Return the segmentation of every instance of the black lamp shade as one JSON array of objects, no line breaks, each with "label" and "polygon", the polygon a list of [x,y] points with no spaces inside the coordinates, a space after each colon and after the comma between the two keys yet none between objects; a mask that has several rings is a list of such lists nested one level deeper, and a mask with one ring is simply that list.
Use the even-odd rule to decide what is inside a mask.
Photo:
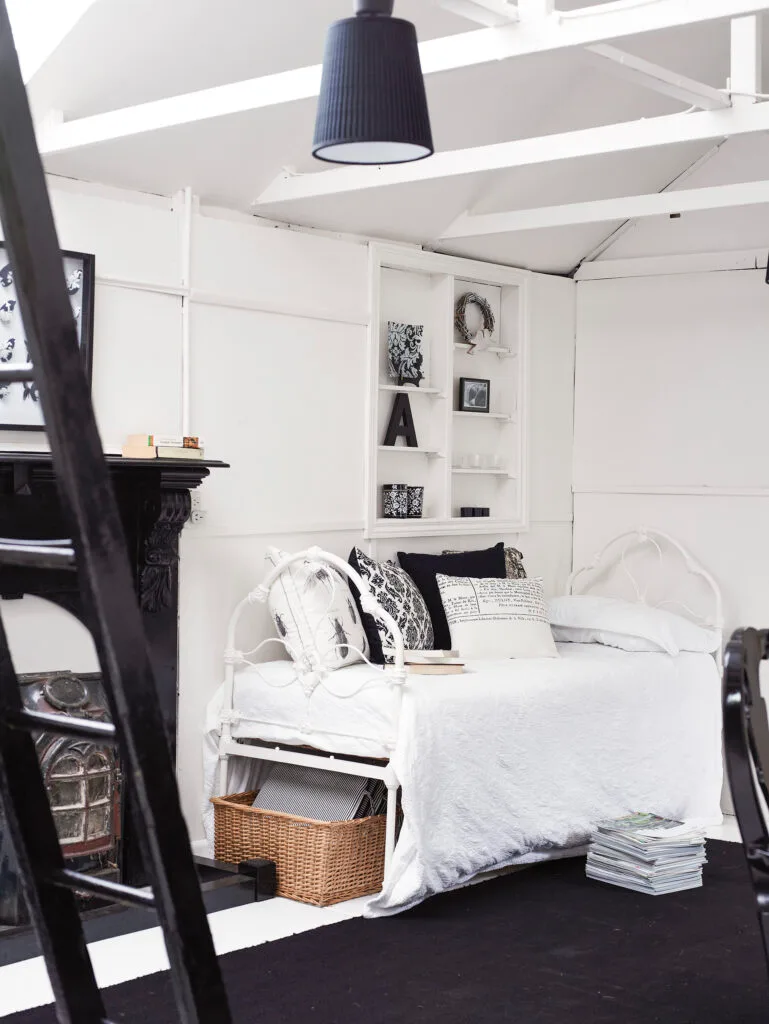
[{"label": "black lamp shade", "polygon": [[415,28],[410,22],[390,17],[359,16],[332,23],[327,38],[312,155],[322,160],[339,163],[380,165],[418,160],[433,154],[433,143]]}]

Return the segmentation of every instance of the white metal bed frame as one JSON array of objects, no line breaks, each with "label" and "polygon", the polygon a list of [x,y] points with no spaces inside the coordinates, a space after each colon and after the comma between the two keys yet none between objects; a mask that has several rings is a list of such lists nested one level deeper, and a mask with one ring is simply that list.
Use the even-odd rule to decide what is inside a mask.
[{"label": "white metal bed frame", "polygon": [[[389,867],[395,847],[398,779],[390,761],[378,764],[365,763],[337,753],[318,754],[285,749],[281,745],[257,746],[234,739],[232,729],[241,717],[234,707],[235,667],[240,664],[251,664],[246,654],[255,654],[267,643],[280,643],[287,648],[285,641],[273,638],[263,641],[250,652],[242,652],[235,648],[236,634],[242,613],[252,604],[267,602],[271,588],[284,571],[293,563],[307,560],[327,563],[339,570],[359,590],[362,610],[382,620],[392,633],[394,640],[394,664],[383,674],[395,697],[394,729],[388,747],[391,752],[395,750],[404,685],[406,681],[403,637],[394,619],[373,597],[365,580],[341,558],[318,547],[312,547],[282,559],[269,573],[263,582],[238,603],[229,622],[225,655],[225,693],[220,719],[218,795],[227,794],[229,758],[233,756],[305,766],[384,781],[387,789],[385,871]],[[640,527],[617,535],[603,547],[590,563],[572,572],[567,583],[568,594],[588,591],[601,571],[605,575],[618,568],[630,582],[638,602],[646,604],[649,586],[643,586],[628,566],[628,555],[633,549],[648,548],[656,555],[655,563],[660,570],[664,565],[664,550],[666,546],[678,554],[687,573],[702,580],[713,601],[712,612],[702,616],[677,597],[672,596],[653,602],[656,607],[674,607],[694,621],[723,632],[723,605],[721,591],[714,577],[675,539],[662,531]],[[322,667],[321,658],[308,658],[321,686],[330,672]],[[715,659],[721,668],[721,647],[720,643]],[[381,666],[372,666],[378,673],[383,671]]]},{"label": "white metal bed frame", "polygon": [[[383,674],[395,697],[394,730],[388,747],[393,752],[397,738],[403,687],[406,680],[403,637],[397,623],[372,595],[365,580],[343,559],[318,547],[313,547],[287,557],[274,566],[261,585],[249,593],[236,607],[229,621],[225,654],[225,698],[220,716],[219,767],[219,791],[221,796],[227,793],[228,762],[230,756],[242,756],[265,761],[298,765],[343,773],[384,782],[387,789],[385,871],[389,866],[395,846],[397,807],[398,780],[390,760],[383,764],[361,763],[333,753],[329,756],[284,749],[279,745],[265,747],[242,744],[232,737],[232,728],[240,716],[234,708],[235,665],[249,663],[246,655],[235,648],[236,633],[241,615],[252,604],[266,602],[272,586],[291,564],[306,560],[329,563],[350,580],[358,590],[363,610],[381,620],[390,630],[394,639],[394,664]],[[327,673],[320,665],[318,657],[314,662],[321,686]],[[377,672],[382,672],[381,666],[372,666]],[[275,640],[284,646],[288,647],[284,640]],[[262,648],[261,643],[252,653]]]}]

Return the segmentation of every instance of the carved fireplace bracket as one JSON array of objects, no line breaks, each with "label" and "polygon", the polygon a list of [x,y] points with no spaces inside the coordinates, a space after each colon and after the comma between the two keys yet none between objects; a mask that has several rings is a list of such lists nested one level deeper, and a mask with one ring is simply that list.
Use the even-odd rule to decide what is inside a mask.
[{"label": "carved fireplace bracket", "polygon": [[175,490],[167,489],[146,499],[144,505],[145,529],[142,564],[139,573],[139,593],[142,612],[154,613],[170,606],[173,594],[174,570],[179,561],[179,540],[181,532],[191,513],[191,498],[189,490]]}]

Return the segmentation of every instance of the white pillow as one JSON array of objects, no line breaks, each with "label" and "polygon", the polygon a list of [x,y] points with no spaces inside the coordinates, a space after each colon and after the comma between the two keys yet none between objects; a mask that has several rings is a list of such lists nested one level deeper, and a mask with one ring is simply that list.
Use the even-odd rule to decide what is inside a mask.
[{"label": "white pillow", "polygon": [[[360,652],[368,656],[366,636],[349,585],[340,572],[326,562],[306,559],[288,566],[270,590],[269,606],[278,634],[286,643],[293,659],[307,668],[321,667],[331,670],[363,660]],[[269,565],[275,566],[288,554],[272,546],[265,557]]]},{"label": "white pillow", "polygon": [[548,621],[542,578],[509,579],[454,577],[437,573],[436,577],[450,631],[452,648],[458,649],[460,656],[467,659],[558,657]]},{"label": "white pillow", "polygon": [[699,626],[683,617],[663,609],[606,597],[581,595],[559,597],[550,601],[550,620],[555,640],[563,642],[590,643],[595,642],[633,652],[662,652],[675,656],[681,651],[711,653],[719,647],[721,637],[718,630]]}]

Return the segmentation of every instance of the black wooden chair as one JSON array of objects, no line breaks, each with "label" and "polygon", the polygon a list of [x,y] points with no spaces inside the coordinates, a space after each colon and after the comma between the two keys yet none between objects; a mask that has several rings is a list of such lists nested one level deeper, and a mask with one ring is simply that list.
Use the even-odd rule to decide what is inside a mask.
[{"label": "black wooden chair", "polygon": [[769,970],[769,829],[767,822],[769,815],[769,792],[765,775],[769,768],[769,721],[766,704],[760,693],[759,670],[762,661],[769,658],[769,630],[749,629],[736,630],[727,647],[725,657],[723,699],[724,740],[727,773],[731,788],[733,802],[749,870],[764,947],[765,958]]}]

